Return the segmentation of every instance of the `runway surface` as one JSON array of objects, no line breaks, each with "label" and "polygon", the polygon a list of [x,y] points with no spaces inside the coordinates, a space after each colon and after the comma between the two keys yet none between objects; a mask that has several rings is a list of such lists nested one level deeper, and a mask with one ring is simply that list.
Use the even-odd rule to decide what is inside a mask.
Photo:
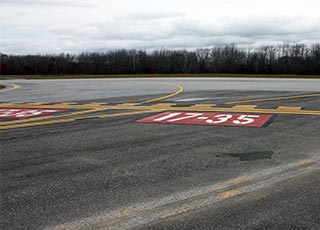
[{"label": "runway surface", "polygon": [[177,78],[159,79],[100,79],[78,80],[7,80],[0,83],[7,86],[4,92],[0,90],[1,168],[1,205],[0,228],[5,229],[320,229],[320,79],[304,79]]}]

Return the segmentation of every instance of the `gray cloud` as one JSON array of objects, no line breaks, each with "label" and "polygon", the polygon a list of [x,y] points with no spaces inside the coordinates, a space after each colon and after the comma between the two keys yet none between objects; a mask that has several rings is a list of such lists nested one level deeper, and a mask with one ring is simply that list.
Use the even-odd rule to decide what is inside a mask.
[{"label": "gray cloud", "polygon": [[[268,20],[264,18],[255,18],[254,22],[235,18],[232,20],[226,20],[223,25],[211,23],[200,23],[196,21],[189,20],[183,16],[170,18],[170,16],[164,15],[165,20],[161,20],[157,17],[139,22],[124,19],[111,21],[89,25],[81,28],[70,28],[62,26],[54,27],[50,30],[60,36],[64,35],[63,39],[77,40],[83,38],[94,41],[108,49],[116,48],[141,48],[145,47],[152,48],[158,48],[164,46],[170,48],[177,48],[181,47],[190,48],[206,46],[211,46],[224,43],[253,44],[274,43],[286,42],[317,41],[320,37],[320,30],[320,23],[312,21],[308,22],[306,26],[297,27],[287,26],[291,24],[296,24],[291,18],[285,19],[280,19],[276,18]],[[140,18],[147,18],[144,14],[140,14]],[[97,46],[93,43],[92,47]]]},{"label": "gray cloud", "polygon": [[[6,9],[0,13],[0,27],[1,31],[0,44],[0,51],[7,53],[38,53],[71,52],[112,50],[118,48],[156,49],[161,47],[183,49],[190,49],[202,47],[209,47],[219,44],[235,43],[245,47],[253,47],[263,45],[281,44],[285,42],[302,42],[308,44],[320,42],[320,15],[276,14],[262,15],[254,14],[248,15],[231,12],[221,13],[217,16],[210,16],[194,15],[185,10],[146,10],[140,9],[145,5],[139,5],[133,11],[131,8],[133,3],[126,0],[119,0],[119,4],[112,0],[108,1],[42,0],[0,0],[0,2]],[[59,5],[70,6],[82,6],[80,7],[68,7],[62,10]],[[27,8],[29,4],[35,6],[41,6],[34,9]],[[94,8],[87,9],[86,3],[90,4]],[[219,0],[215,2],[224,2]]]}]

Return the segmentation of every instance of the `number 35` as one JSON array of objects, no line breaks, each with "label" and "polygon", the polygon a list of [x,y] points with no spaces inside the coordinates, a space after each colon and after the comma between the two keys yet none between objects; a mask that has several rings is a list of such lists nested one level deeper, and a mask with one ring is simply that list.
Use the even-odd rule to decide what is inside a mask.
[{"label": "number 35", "polygon": [[233,122],[235,124],[243,124],[243,125],[252,123],[254,122],[254,118],[258,118],[261,116],[257,115],[242,115],[238,117],[236,121],[235,119]]}]

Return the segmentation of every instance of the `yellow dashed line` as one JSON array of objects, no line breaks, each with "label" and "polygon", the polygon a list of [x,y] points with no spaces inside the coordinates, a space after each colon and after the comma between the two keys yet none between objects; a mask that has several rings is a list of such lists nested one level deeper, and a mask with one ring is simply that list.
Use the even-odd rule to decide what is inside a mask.
[{"label": "yellow dashed line", "polygon": [[222,193],[217,196],[218,198],[223,199],[228,199],[243,193],[246,191],[246,186],[245,186],[235,189],[230,190]]},{"label": "yellow dashed line", "polygon": [[229,187],[243,183],[247,182],[253,179],[249,176],[240,176],[229,180],[224,183],[224,184],[213,187],[209,189],[208,188],[208,192],[213,192],[224,189],[228,187]]},{"label": "yellow dashed line", "polygon": [[215,104],[196,104],[191,106],[190,107],[190,108],[202,110],[204,109],[207,110],[205,109],[210,109],[215,106],[217,105]]},{"label": "yellow dashed line", "polygon": [[257,105],[236,105],[231,108],[236,109],[244,109],[249,110],[256,109]]},{"label": "yellow dashed line", "polygon": [[289,111],[300,111],[301,109],[301,107],[291,106],[280,106],[276,109],[278,110]]},{"label": "yellow dashed line", "polygon": [[36,105],[34,106],[42,105],[49,104],[49,102],[34,102],[30,103],[27,104],[31,105]]}]

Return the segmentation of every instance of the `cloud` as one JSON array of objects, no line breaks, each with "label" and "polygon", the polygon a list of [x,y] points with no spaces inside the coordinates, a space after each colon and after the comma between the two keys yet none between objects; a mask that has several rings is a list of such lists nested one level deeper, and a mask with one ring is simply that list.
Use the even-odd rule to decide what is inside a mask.
[{"label": "cloud", "polygon": [[94,0],[89,1],[81,0],[0,0],[0,5],[5,5],[10,6],[10,5],[14,6],[35,7],[33,6],[40,7],[46,7],[50,6],[61,7],[83,7],[94,6],[98,3]]},{"label": "cloud", "polygon": [[[244,47],[253,47],[263,45],[281,44],[285,42],[302,42],[308,44],[320,42],[320,15],[311,11],[305,14],[303,9],[310,9],[310,5],[292,7],[285,12],[282,8],[287,5],[281,3],[275,11],[270,5],[263,7],[264,12],[258,11],[261,4],[251,0],[245,0],[240,4],[230,1],[214,0],[210,1],[198,0],[199,4],[191,4],[187,3],[177,6],[180,0],[174,1],[164,0],[156,1],[152,4],[148,1],[141,0],[131,1],[126,0],[90,1],[60,0],[0,0],[4,10],[0,12],[0,26],[1,32],[0,51],[7,53],[41,53],[64,52],[103,51],[123,48],[150,49],[165,48],[189,49],[213,46],[219,44],[235,43]],[[62,2],[68,6],[82,6],[80,7],[62,7]],[[236,7],[242,7],[246,2],[253,5],[246,5],[241,9]],[[87,3],[92,4],[90,9],[86,8]],[[278,11],[283,13],[267,13]],[[201,5],[201,1],[207,3]],[[38,7],[27,7],[30,5]]]},{"label": "cloud", "polygon": [[154,21],[170,19],[175,19],[183,17],[187,16],[186,15],[182,13],[176,12],[137,12],[135,13],[126,15],[118,18],[118,20],[127,21],[146,21],[146,20],[150,22],[150,21]]},{"label": "cloud", "polygon": [[187,18],[186,16],[172,17],[168,15],[153,17],[147,20],[139,20],[142,18],[149,18],[149,14],[145,15],[141,13],[138,21],[125,19],[95,23],[84,27],[78,28],[67,27],[63,25],[52,27],[49,29],[58,36],[64,36],[63,39],[69,39],[94,41],[91,48],[96,48],[97,44],[106,49],[121,48],[157,48],[161,47],[176,48],[193,48],[226,43],[236,43],[240,45],[249,44],[267,44],[269,40],[273,44],[283,42],[298,42],[311,40],[319,42],[320,34],[320,25],[317,21],[309,19],[304,19],[302,24],[300,19],[286,18],[282,19],[276,18],[271,18],[267,19],[263,17],[252,20],[242,20],[241,18],[225,19],[223,23],[205,21],[201,22]]}]

